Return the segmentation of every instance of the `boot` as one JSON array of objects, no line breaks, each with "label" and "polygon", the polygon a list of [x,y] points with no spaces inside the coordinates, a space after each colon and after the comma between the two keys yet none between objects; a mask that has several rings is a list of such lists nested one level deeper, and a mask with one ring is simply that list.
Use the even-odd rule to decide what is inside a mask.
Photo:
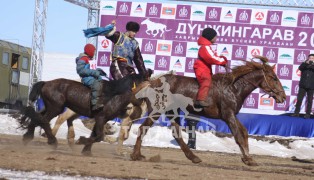
[{"label": "boot", "polygon": [[204,107],[208,107],[210,104],[207,102],[203,100],[197,100],[195,103],[195,105]]},{"label": "boot", "polygon": [[100,109],[105,106],[102,103],[102,96],[101,98],[102,92],[102,85],[101,81],[95,80],[95,81],[91,87],[91,97],[92,111],[95,111]]},{"label": "boot", "polygon": [[304,117],[304,119],[310,119],[310,114],[305,114]]},{"label": "boot", "polygon": [[299,117],[299,113],[294,113],[289,116],[293,117]]}]

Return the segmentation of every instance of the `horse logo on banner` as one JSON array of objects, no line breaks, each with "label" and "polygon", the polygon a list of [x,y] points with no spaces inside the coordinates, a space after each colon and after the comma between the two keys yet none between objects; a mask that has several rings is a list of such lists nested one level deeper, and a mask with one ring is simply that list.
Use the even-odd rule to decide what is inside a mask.
[{"label": "horse logo on banner", "polygon": [[179,117],[178,111],[179,107],[184,113],[186,118],[186,115],[187,117],[189,113],[187,110],[188,105],[192,105],[195,111],[199,111],[203,110],[201,109],[196,108],[193,105],[193,99],[185,96],[181,94],[172,94],[170,90],[170,86],[168,82],[167,83],[165,77],[161,77],[159,78],[162,83],[161,87],[152,88],[149,86],[147,86],[136,93],[135,97],[138,99],[141,98],[148,98],[152,106],[153,111],[148,115],[148,117],[152,117],[153,115],[157,113],[164,114],[168,111],[172,111],[174,112],[174,116],[171,120],[171,121],[175,119],[177,117]]},{"label": "horse logo on banner", "polygon": [[147,25],[147,27],[146,34],[150,35],[154,35],[152,36],[155,37],[159,34],[160,31],[160,37],[162,37],[164,33],[165,32],[172,31],[170,30],[172,29],[168,30],[166,25],[161,23],[156,23],[148,19],[146,19],[140,23],[143,24]]}]

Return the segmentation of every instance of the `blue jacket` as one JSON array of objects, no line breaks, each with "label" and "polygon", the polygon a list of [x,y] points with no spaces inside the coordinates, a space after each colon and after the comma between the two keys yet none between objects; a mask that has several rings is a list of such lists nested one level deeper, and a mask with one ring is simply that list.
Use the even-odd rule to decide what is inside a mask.
[{"label": "blue jacket", "polygon": [[95,81],[96,80],[101,80],[100,72],[96,70],[92,69],[90,69],[90,65],[89,62],[90,58],[85,54],[82,53],[77,57],[76,62],[76,70],[79,75],[81,78],[81,80],[84,85],[91,86]]}]

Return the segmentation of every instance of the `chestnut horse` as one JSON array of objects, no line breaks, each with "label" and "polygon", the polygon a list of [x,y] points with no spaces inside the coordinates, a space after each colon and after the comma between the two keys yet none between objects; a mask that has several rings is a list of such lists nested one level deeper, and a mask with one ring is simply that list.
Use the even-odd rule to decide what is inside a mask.
[{"label": "chestnut horse", "polygon": [[113,81],[103,81],[103,96],[102,100],[104,105],[103,109],[96,111],[91,111],[90,100],[90,89],[79,82],[66,79],[58,79],[50,81],[41,81],[34,84],[29,96],[29,100],[32,102],[36,101],[39,96],[43,99],[45,107],[44,111],[37,113],[31,105],[27,107],[21,112],[25,115],[20,120],[21,125],[27,128],[27,132],[23,136],[24,145],[33,139],[35,127],[39,126],[43,128],[48,139],[48,143],[57,148],[57,140],[53,134],[49,123],[51,119],[62,113],[65,107],[67,107],[79,114],[85,116],[90,117],[95,119],[95,124],[92,132],[90,138],[80,137],[80,143],[85,145],[81,153],[88,155],[91,154],[92,143],[101,141],[103,138],[103,127],[106,122],[126,112],[128,103],[137,104],[141,104],[141,100],[136,100],[132,94],[132,88],[145,80],[143,76],[135,74],[132,74],[121,79]]},{"label": "chestnut horse", "polygon": [[[207,101],[210,103],[210,106],[202,109],[202,111],[196,111],[192,106],[188,106],[187,110],[192,114],[203,116],[210,118],[219,119],[223,120],[229,127],[243,155],[242,160],[246,165],[257,165],[249,153],[248,136],[247,130],[240,122],[236,116],[239,112],[246,98],[255,88],[260,88],[267,94],[275,99],[277,103],[284,103],[286,96],[281,83],[274,72],[275,65],[271,67],[271,66],[267,64],[268,59],[260,56],[256,56],[262,61],[262,64],[257,62],[245,62],[245,65],[240,66],[233,68],[231,73],[221,74],[217,74],[213,76],[212,82]],[[199,86],[195,78],[173,75],[165,75],[166,82],[170,84],[170,90],[172,94],[181,94],[192,99],[196,99]],[[141,149],[142,139],[153,124],[155,119],[158,115],[147,118],[139,128],[138,136],[131,158],[133,160],[140,160],[145,158],[141,153]],[[191,151],[183,140],[181,136],[173,136],[185,154],[186,157],[194,163],[198,163],[202,161]],[[146,89],[150,86],[153,88],[160,87],[161,81],[158,79],[150,82]],[[179,125],[175,121],[171,121],[171,124],[176,132],[180,132]],[[149,113],[153,111],[154,104],[148,102],[148,109]],[[170,111],[167,115],[176,114]],[[145,89],[141,89],[142,92]]]}]

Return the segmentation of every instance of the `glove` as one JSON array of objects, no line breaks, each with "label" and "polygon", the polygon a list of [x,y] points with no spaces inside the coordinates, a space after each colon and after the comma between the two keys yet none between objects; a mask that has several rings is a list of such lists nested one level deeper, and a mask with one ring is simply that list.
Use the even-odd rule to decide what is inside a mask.
[{"label": "glove", "polygon": [[100,76],[107,76],[107,74],[100,68],[96,68],[96,71],[98,71]]}]

